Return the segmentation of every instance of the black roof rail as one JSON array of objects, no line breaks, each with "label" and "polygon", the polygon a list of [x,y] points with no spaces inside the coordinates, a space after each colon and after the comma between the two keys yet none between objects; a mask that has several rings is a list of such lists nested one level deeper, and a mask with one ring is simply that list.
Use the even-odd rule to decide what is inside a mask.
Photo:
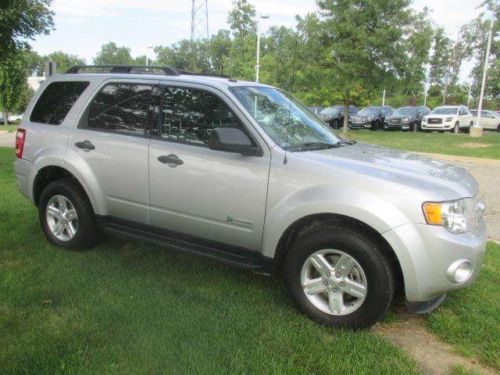
[{"label": "black roof rail", "polygon": [[154,66],[130,65],[76,65],[78,66],[73,66],[66,71],[67,74],[84,72],[85,73],[135,73],[158,74],[173,75],[177,76],[181,74],[177,70],[173,68],[168,66],[164,67]]},{"label": "black roof rail", "polygon": [[147,74],[160,74],[177,76],[180,75],[185,75],[204,76],[226,78],[230,79],[232,77],[222,74],[212,73],[206,72],[198,73],[179,70],[169,66],[162,67],[158,66],[130,65],[77,65],[69,68],[66,72],[67,74],[78,73],[115,73],[140,74],[138,73]]}]

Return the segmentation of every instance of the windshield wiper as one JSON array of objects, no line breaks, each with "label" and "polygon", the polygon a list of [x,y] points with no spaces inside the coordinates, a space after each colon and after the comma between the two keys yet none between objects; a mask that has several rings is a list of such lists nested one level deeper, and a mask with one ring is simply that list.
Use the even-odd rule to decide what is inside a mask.
[{"label": "windshield wiper", "polygon": [[346,144],[340,141],[336,143],[316,142],[307,142],[302,144],[290,146],[290,147],[286,148],[291,151],[300,151],[311,150],[322,149],[337,148],[342,147]]}]

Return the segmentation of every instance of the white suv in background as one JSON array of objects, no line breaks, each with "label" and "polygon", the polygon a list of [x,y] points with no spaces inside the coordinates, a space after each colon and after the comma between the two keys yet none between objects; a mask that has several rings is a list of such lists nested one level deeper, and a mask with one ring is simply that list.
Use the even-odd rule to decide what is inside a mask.
[{"label": "white suv in background", "polygon": [[465,106],[440,106],[442,107],[437,107],[427,116],[423,117],[421,127],[422,130],[427,130],[452,131],[456,133],[467,130],[473,125],[473,116]]}]

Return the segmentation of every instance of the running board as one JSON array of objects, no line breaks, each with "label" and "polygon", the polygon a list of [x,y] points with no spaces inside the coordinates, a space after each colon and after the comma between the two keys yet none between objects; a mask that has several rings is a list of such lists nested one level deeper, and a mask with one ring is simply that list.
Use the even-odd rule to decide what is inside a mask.
[{"label": "running board", "polygon": [[140,241],[163,247],[174,251],[188,254],[220,262],[232,266],[252,271],[257,273],[270,274],[272,261],[262,256],[258,252],[200,239],[182,234],[156,228],[151,228],[145,225],[127,222],[122,220],[106,217],[99,217],[100,226],[106,234],[136,241]]}]

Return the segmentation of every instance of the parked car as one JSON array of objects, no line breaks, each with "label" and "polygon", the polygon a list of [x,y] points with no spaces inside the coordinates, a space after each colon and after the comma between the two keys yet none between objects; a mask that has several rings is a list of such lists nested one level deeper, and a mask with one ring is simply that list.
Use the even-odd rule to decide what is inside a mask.
[{"label": "parked car", "polygon": [[404,106],[406,107],[401,107],[394,111],[391,115],[386,118],[384,125],[384,130],[398,129],[415,131],[419,129],[421,123],[422,117],[430,113],[430,109],[426,107],[422,106]]},{"label": "parked car", "polygon": [[451,131],[458,134],[461,131],[468,131],[473,124],[473,116],[465,106],[440,106],[442,107],[437,107],[428,115],[423,117],[421,125],[421,129],[425,131],[426,130]]},{"label": "parked car", "polygon": [[5,123],[3,116],[4,115],[0,113],[0,124],[4,125]]},{"label": "parked car", "polygon": [[[344,116],[344,105],[335,105],[337,106],[328,107],[320,113],[320,117],[326,122],[334,129],[339,129],[343,126]],[[349,116],[358,113],[359,109],[353,105],[349,105]]]},{"label": "parked car", "polygon": [[320,113],[324,108],[325,107],[317,106],[311,106],[307,108],[312,111],[314,114],[319,115]]},{"label": "parked car", "polygon": [[22,120],[23,114],[15,114],[10,116],[9,117],[9,122],[13,123],[18,121]]},{"label": "parked car", "polygon": [[[68,249],[91,249],[100,239],[99,231],[234,265],[258,273],[283,275],[289,293],[299,308],[313,320],[327,325],[357,329],[371,326],[385,315],[396,293],[405,297],[409,311],[424,313],[438,307],[447,293],[470,285],[478,275],[485,249],[486,233],[478,183],[465,169],[418,155],[346,140],[306,110],[302,104],[285,92],[266,85],[180,72],[172,68],[120,67],[72,67],[68,73],[48,77],[32,99],[16,135],[15,173],[20,190],[38,209],[41,229],[51,244]],[[371,117],[382,109],[364,110]]]},{"label": "parked car", "polygon": [[[500,131],[500,115],[493,111],[485,110],[481,110],[480,123],[480,124],[483,129]],[[475,121],[478,113],[478,110],[471,110],[471,114],[473,115]]]},{"label": "parked car", "polygon": [[394,111],[393,107],[385,106],[370,106],[372,107],[367,107],[358,112],[356,115],[352,115],[349,120],[349,127],[352,129],[367,128],[373,130],[378,130],[383,128],[385,121],[386,117],[389,117]]}]

